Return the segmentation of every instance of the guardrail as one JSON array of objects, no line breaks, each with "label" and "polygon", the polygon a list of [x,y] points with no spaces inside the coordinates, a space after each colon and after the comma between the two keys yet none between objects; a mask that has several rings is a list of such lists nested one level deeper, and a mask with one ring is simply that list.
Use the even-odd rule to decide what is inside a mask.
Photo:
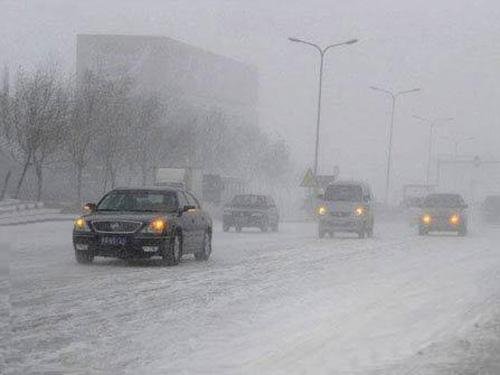
[{"label": "guardrail", "polygon": [[65,221],[74,219],[75,215],[69,214],[62,214],[60,209],[55,209],[45,208],[44,203],[42,202],[29,202],[9,199],[7,200],[0,201],[0,226],[7,226],[27,224],[50,221]]}]

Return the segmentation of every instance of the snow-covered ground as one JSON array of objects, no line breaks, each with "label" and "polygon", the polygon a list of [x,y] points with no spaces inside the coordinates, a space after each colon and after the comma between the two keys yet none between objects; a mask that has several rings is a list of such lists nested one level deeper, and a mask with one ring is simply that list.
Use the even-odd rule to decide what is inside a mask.
[{"label": "snow-covered ground", "polygon": [[5,372],[16,374],[42,373],[209,374],[349,374],[384,373],[384,369],[413,369],[415,359],[430,346],[465,335],[496,306],[500,296],[500,229],[473,230],[469,237],[440,236],[418,237],[406,223],[379,223],[374,239],[359,240],[350,236],[317,240],[315,224],[283,224],[280,233],[245,232],[241,233],[215,233],[213,257],[205,264],[186,257],[178,267],[164,268],[151,261],[129,262],[100,258],[91,266],[76,265],[73,257],[70,222],[53,222],[0,228],[2,313],[10,310],[10,317],[2,314],[0,355],[5,353]]}]

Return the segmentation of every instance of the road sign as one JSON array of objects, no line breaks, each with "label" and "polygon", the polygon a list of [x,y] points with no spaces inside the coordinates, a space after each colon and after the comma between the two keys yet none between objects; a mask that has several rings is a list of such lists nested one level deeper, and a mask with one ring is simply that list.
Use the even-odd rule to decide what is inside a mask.
[{"label": "road sign", "polygon": [[306,172],[304,176],[300,185],[300,187],[315,187],[316,185],[316,180],[312,171],[310,167]]}]

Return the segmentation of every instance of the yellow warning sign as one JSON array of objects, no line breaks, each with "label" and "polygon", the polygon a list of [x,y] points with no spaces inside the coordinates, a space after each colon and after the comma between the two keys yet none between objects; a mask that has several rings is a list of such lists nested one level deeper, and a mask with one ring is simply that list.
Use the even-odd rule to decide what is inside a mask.
[{"label": "yellow warning sign", "polygon": [[300,187],[315,187],[316,185],[316,180],[312,171],[310,167],[306,172],[304,176],[300,185]]}]

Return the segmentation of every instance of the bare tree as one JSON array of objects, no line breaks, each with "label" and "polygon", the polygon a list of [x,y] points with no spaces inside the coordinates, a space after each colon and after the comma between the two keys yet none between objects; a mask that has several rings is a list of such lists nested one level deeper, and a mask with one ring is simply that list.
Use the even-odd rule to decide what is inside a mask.
[{"label": "bare tree", "polygon": [[10,139],[14,140],[22,155],[20,162],[22,166],[21,174],[15,192],[15,198],[18,196],[30,165],[33,166],[37,180],[36,199],[41,200],[43,181],[43,168],[48,159],[61,150],[64,134],[63,130],[66,123],[69,103],[66,90],[55,69],[38,69],[30,76],[19,70],[15,84],[15,92],[12,98],[12,135]]},{"label": "bare tree", "polygon": [[71,109],[71,114],[67,129],[68,134],[66,149],[69,155],[70,161],[74,168],[76,184],[76,193],[78,202],[81,203],[82,199],[82,192],[83,174],[85,169],[91,161],[93,142],[95,142],[96,134],[100,117],[104,109],[105,97],[106,93],[102,86],[102,81],[95,75],[91,72],[87,70],[75,89]]},{"label": "bare tree", "polygon": [[131,114],[131,102],[129,96],[131,85],[130,79],[124,78],[114,81],[103,81],[102,109],[97,123],[98,129],[96,132],[95,154],[97,163],[102,167],[103,173],[103,177],[102,186],[104,190],[115,187],[119,171],[125,165],[124,161],[132,141],[133,142],[131,129],[132,123]]},{"label": "bare tree", "polygon": [[146,186],[148,177],[154,169],[160,158],[160,150],[162,137],[162,133],[160,126],[165,112],[158,95],[150,95],[145,97],[134,97],[134,112],[132,118],[133,120],[131,132],[133,133],[133,140],[130,146],[138,151],[133,154],[136,163],[141,171],[141,180],[142,186]]}]

